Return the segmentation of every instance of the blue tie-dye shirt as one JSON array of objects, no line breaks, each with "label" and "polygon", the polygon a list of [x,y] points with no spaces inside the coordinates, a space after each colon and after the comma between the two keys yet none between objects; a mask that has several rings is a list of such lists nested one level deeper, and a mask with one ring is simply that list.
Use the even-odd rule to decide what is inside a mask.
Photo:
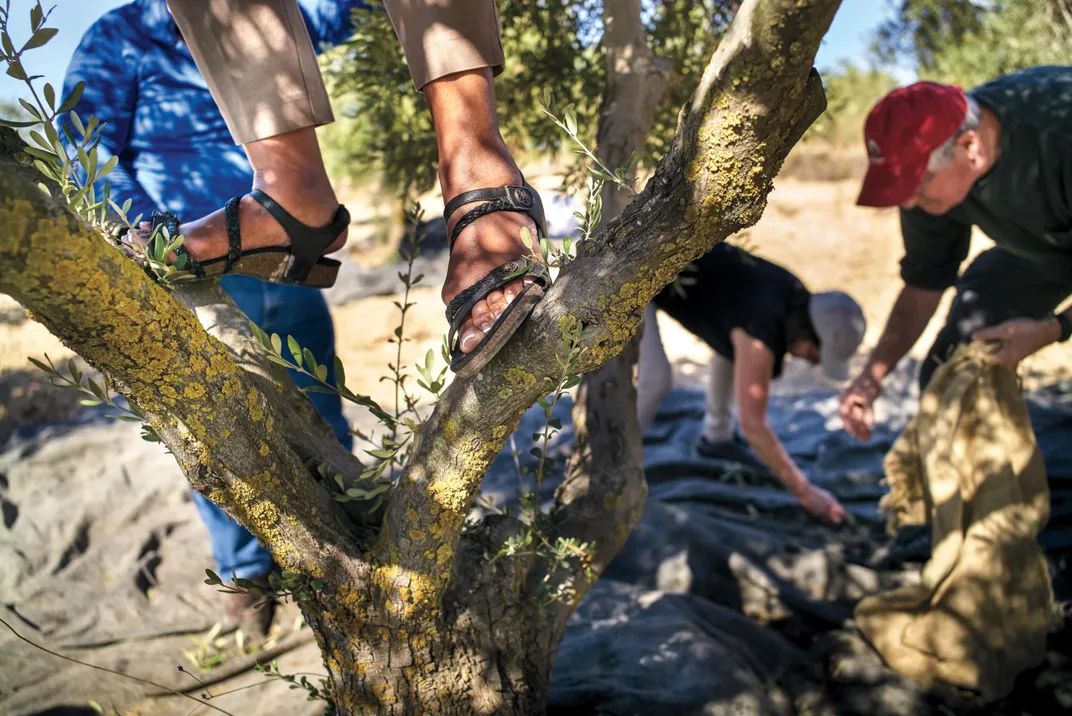
[{"label": "blue tie-dye shirt", "polygon": [[[63,97],[81,80],[87,84],[75,110],[84,121],[93,115],[106,124],[98,150],[100,165],[113,155],[119,155],[118,167],[106,178],[112,183],[111,196],[120,204],[127,198],[133,199],[130,218],[159,209],[171,210],[187,221],[219,209],[228,198],[249,192],[253,173],[242,147],[236,146],[216,105],[163,0],[135,0],[102,16],[82,37],[65,76]],[[351,10],[366,6],[363,0],[298,0],[315,48],[344,41],[352,34]]]}]

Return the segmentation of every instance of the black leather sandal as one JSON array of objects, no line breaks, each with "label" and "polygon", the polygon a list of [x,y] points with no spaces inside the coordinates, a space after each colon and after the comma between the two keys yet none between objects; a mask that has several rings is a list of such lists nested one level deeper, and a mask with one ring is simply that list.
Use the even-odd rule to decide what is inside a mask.
[{"label": "black leather sandal", "polygon": [[[510,339],[544,295],[544,289],[550,285],[550,275],[546,266],[530,257],[521,257],[502,264],[452,299],[446,309],[446,317],[450,327],[448,341],[451,351],[450,369],[460,377],[470,376],[480,371]],[[488,202],[471,210],[460,219],[451,233],[449,248],[451,252],[460,232],[478,219],[492,213],[507,211],[526,214],[537,224],[538,240],[547,237],[546,220],[541,200],[537,192],[526,181],[523,186],[510,186],[473,190],[457,196],[446,205],[444,213],[445,222],[462,206],[479,201]],[[530,277],[534,280],[522,289],[472,352],[466,354],[456,345],[457,331],[468,318],[473,306],[492,292],[521,277]]]},{"label": "black leather sandal", "polygon": [[[316,288],[328,288],[334,285],[341,263],[324,257],[324,252],[350,224],[350,216],[346,208],[340,205],[330,223],[322,227],[312,227],[300,222],[263,191],[254,189],[250,194],[283,228],[291,243],[287,246],[268,247],[242,251],[238,209],[240,197],[231,198],[225,205],[225,216],[230,250],[226,256],[199,262],[182,246],[176,250],[178,265],[194,274],[197,279],[208,279],[230,274],[238,274],[250,276],[274,283],[299,285]],[[179,234],[180,221],[174,213],[154,211],[152,215],[153,230],[163,224],[173,238]]]}]

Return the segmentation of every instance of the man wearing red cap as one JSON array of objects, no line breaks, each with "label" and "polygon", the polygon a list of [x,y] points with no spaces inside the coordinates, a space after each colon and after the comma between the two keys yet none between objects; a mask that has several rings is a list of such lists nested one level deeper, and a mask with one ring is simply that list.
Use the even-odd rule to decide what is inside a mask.
[{"label": "man wearing red cap", "polygon": [[[882,382],[923,333],[947,288],[955,286],[956,296],[943,327],[921,366],[920,385],[925,388],[937,366],[961,343],[977,339],[1002,342],[997,358],[1010,369],[1043,346],[1072,337],[1072,309],[1056,316],[1053,311],[1072,294],[1072,67],[1040,66],[1005,75],[965,93],[959,87],[923,81],[890,92],[871,110],[863,129],[870,163],[857,204],[872,207],[899,207],[905,250],[900,269],[904,284],[880,338],[864,369],[841,397],[841,413],[847,432],[862,440],[869,439],[873,420],[872,406]],[[968,253],[973,225],[978,227],[997,244],[977,257],[961,275],[959,269]]]}]

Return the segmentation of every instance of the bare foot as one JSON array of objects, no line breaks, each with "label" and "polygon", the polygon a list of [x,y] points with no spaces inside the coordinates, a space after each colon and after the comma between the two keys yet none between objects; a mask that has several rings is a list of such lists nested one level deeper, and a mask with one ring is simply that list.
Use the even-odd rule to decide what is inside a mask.
[{"label": "bare foot", "polygon": [[[450,256],[446,279],[441,293],[444,303],[448,303],[463,290],[476,283],[495,268],[512,259],[524,256],[539,256],[536,224],[528,215],[511,212],[498,212],[482,217],[465,227],[459,235]],[[441,163],[440,179],[445,203],[468,190],[522,184],[522,176],[503,145],[499,151],[462,152],[456,161]],[[524,277],[494,291],[473,306],[469,317],[458,330],[458,345],[463,353],[470,353],[480,342],[524,286],[532,282],[532,277]],[[450,218],[447,228],[448,238],[460,218],[484,202],[474,202],[458,209]],[[533,244],[528,246],[522,239],[522,227],[527,229]]]}]

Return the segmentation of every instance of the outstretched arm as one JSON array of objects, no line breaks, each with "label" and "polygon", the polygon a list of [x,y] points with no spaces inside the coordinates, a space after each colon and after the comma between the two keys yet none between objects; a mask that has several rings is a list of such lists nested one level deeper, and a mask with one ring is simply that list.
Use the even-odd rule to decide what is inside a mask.
[{"label": "outstretched arm", "polygon": [[773,352],[763,343],[738,328],[731,333],[735,354],[735,388],[742,434],[762,461],[779,479],[809,513],[834,523],[840,522],[844,516],[844,509],[830,493],[811,484],[792,459],[768,423],[767,413],[774,362]]}]

